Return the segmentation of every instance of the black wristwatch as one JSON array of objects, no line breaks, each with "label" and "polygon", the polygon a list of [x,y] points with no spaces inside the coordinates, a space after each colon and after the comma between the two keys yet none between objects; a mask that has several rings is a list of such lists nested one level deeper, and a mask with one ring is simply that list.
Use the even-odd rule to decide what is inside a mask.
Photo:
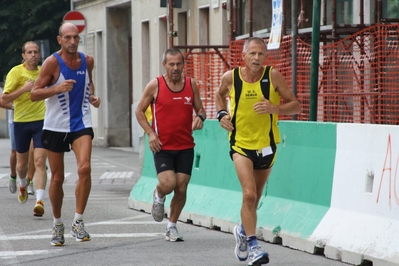
[{"label": "black wristwatch", "polygon": [[202,114],[198,114],[196,115],[198,118],[199,116],[203,123],[206,119]]}]

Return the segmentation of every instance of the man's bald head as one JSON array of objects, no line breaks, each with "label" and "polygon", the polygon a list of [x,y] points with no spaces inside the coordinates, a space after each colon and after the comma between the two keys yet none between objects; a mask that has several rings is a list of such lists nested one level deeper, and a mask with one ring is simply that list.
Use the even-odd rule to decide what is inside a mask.
[{"label": "man's bald head", "polygon": [[65,30],[71,30],[69,29],[76,30],[78,33],[78,29],[77,26],[72,23],[68,22],[66,22],[62,24],[59,28],[59,36],[62,37]]}]

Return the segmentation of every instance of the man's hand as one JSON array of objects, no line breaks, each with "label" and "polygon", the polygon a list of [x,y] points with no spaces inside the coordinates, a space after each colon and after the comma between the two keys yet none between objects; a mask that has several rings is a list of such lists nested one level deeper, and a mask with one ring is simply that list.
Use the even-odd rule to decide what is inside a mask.
[{"label": "man's hand", "polygon": [[233,124],[232,124],[230,115],[228,115],[230,114],[223,116],[220,121],[220,123],[221,127],[230,132],[234,130]]},{"label": "man's hand", "polygon": [[30,92],[32,89],[34,84],[34,80],[28,79],[25,84],[22,88],[24,92]]},{"label": "man's hand", "polygon": [[203,128],[203,124],[202,120],[199,116],[195,116],[197,117],[194,117],[192,124],[192,128],[193,132],[195,130],[199,130]]},{"label": "man's hand", "polygon": [[162,144],[159,139],[157,134],[156,133],[152,131],[149,135],[148,133],[149,145],[150,150],[154,153],[157,152],[159,152],[161,150],[161,146]]},{"label": "man's hand", "polygon": [[69,79],[70,80],[65,80],[63,83],[58,86],[58,91],[61,92],[68,92],[72,90],[74,85],[76,82],[75,80]]},{"label": "man's hand", "polygon": [[278,106],[274,105],[268,100],[262,96],[262,101],[254,104],[254,111],[258,114],[271,114],[278,113]]},{"label": "man's hand", "polygon": [[99,96],[91,95],[89,97],[89,102],[96,108],[98,108],[100,105],[101,100]]}]

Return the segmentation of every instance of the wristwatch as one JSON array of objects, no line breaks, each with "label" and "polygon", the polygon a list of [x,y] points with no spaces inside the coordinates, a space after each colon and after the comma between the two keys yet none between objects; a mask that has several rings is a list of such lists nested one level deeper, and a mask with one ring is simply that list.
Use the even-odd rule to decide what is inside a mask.
[{"label": "wristwatch", "polygon": [[196,115],[198,118],[199,116],[203,123],[206,119],[202,114],[198,114]]}]

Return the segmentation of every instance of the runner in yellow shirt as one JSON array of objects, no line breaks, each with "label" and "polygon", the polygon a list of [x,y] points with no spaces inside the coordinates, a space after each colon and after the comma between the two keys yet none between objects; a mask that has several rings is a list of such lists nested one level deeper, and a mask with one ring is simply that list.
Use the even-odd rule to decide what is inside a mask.
[{"label": "runner in yellow shirt", "polygon": [[46,163],[46,151],[42,145],[41,139],[45,110],[45,105],[44,101],[32,102],[30,98],[30,93],[34,83],[38,76],[41,68],[38,65],[40,57],[40,51],[38,45],[32,41],[28,41],[22,47],[22,51],[23,63],[12,68],[7,75],[4,90],[1,99],[2,104],[14,103],[14,134],[16,143],[17,159],[17,173],[19,180],[18,199],[20,203],[25,203],[28,197],[28,193],[27,188],[29,184],[27,177],[29,158],[29,151],[31,140],[33,140],[34,152],[34,157],[36,173],[35,177],[36,197],[36,203],[33,210],[35,216],[42,216],[44,213],[44,207],[43,198],[47,180]]}]

